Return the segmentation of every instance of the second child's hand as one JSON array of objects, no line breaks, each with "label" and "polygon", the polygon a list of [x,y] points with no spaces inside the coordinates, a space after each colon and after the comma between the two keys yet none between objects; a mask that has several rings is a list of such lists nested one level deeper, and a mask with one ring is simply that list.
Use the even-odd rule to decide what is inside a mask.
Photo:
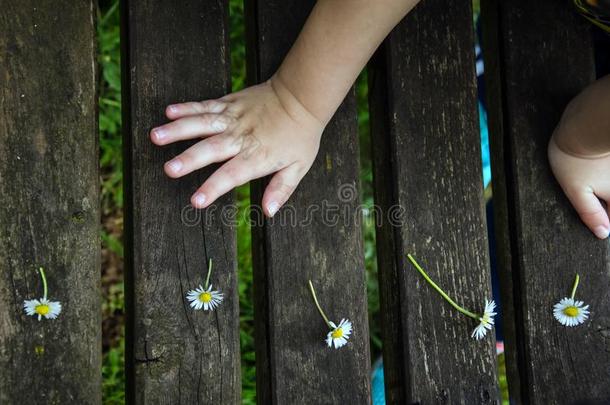
[{"label": "second child's hand", "polygon": [[607,239],[610,232],[610,100],[610,76],[606,76],[588,87],[568,105],[552,137],[548,148],[549,162],[557,180],[584,223],[599,239]]}]

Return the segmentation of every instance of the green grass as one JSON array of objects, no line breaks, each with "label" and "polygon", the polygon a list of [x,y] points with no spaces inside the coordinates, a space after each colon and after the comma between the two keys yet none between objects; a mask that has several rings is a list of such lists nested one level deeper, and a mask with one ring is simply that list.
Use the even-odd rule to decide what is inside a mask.
[{"label": "green grass", "polygon": [[[102,209],[103,218],[120,219],[109,223],[121,223],[121,213],[123,205],[121,135],[121,121],[119,19],[118,0],[101,0],[98,16],[98,27],[100,78],[99,118]],[[244,186],[237,189],[236,194],[239,210],[237,231],[239,280],[241,361],[242,365],[242,404],[255,404],[255,365],[252,290],[251,230],[244,214],[250,204],[249,187]],[[379,309],[374,222],[370,216],[363,221],[364,246],[371,340],[371,353],[375,359],[381,352]],[[366,206],[373,206],[372,183],[372,168],[370,156],[369,120],[367,104],[368,90],[365,71],[357,81],[356,92],[358,103],[358,119],[360,132],[362,203]],[[103,403],[109,405],[123,404],[125,384],[124,368],[124,335],[122,331],[115,344],[103,355]],[[230,0],[232,86],[233,92],[246,86],[243,2],[236,0]],[[112,285],[106,286],[104,314],[123,312],[124,299],[122,282],[113,281]],[[123,258],[123,246],[115,226],[105,226],[102,236],[103,248],[115,254],[119,258]],[[506,386],[505,373],[501,373],[501,382],[504,393]]]},{"label": "green grass", "polygon": [[98,14],[98,47],[99,54],[98,59],[101,75],[99,105],[100,157],[100,163],[102,175],[101,193],[102,197],[102,213],[106,215],[121,209],[123,205],[121,135],[121,98],[119,18],[118,2],[114,1],[107,7],[102,7]]},{"label": "green grass", "polygon": [[117,347],[112,347],[104,356],[102,370],[103,385],[102,383],[103,403],[106,405],[121,405],[125,403],[125,393],[124,388],[125,384],[124,363],[124,340],[122,339]]},{"label": "green grass", "polygon": [[[98,12],[98,61],[100,70],[99,121],[100,164],[101,176],[101,205],[103,218],[120,216],[123,204],[121,134],[121,99],[119,18],[118,1],[100,1]],[[103,403],[107,405],[119,405],[125,403],[124,346],[124,336],[121,332],[116,344],[104,353],[102,371]],[[123,286],[120,281],[105,287],[108,292],[104,297],[103,312],[106,316],[117,311],[122,313],[124,305]],[[122,241],[105,226],[101,235],[103,248],[113,252],[120,258],[124,255]]]},{"label": "green grass", "polygon": [[505,354],[503,353],[498,356],[498,371],[499,385],[502,402],[503,405],[509,405],[509,397],[508,382],[506,374]]}]

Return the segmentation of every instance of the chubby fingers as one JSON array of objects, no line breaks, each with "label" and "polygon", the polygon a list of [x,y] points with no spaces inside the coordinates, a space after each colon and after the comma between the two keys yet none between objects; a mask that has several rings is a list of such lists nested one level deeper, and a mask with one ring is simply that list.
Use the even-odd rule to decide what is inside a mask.
[{"label": "chubby fingers", "polygon": [[203,113],[205,114],[192,115],[181,118],[174,121],[151,130],[150,137],[153,143],[160,145],[164,145],[178,141],[185,140],[208,135],[218,134],[224,132],[228,127],[231,121],[230,117],[221,114]]},{"label": "chubby fingers", "polygon": [[591,189],[587,189],[585,190],[580,190],[568,194],[568,197],[585,225],[600,239],[607,239],[610,233],[610,227],[609,210],[603,206],[601,202]]},{"label": "chubby fingers", "polygon": [[302,170],[300,166],[296,164],[293,164],[277,172],[271,179],[265,190],[262,200],[262,204],[265,214],[269,217],[273,217],[278,210],[287,202],[304,176],[306,171]]},{"label": "chubby fingers", "polygon": [[179,155],[164,164],[164,171],[169,177],[178,178],[204,167],[210,164],[225,161],[235,156],[240,152],[241,144],[240,138],[228,133],[224,133],[215,136],[209,137],[195,144]]},{"label": "chubby fingers", "polygon": [[187,116],[208,113],[220,114],[227,108],[227,103],[217,100],[207,100],[199,102],[187,102],[168,105],[165,112],[168,119],[173,120]]},{"label": "chubby fingers", "polygon": [[197,208],[206,208],[218,198],[235,188],[248,182],[251,180],[265,176],[272,172],[267,165],[260,160],[255,159],[247,154],[242,152],[225,163],[212,174],[195,193],[191,198],[191,204]]}]

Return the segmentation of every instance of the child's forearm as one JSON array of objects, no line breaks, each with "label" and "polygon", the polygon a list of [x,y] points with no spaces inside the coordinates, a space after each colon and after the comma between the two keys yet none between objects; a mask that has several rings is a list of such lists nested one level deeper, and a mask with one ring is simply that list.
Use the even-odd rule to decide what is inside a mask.
[{"label": "child's forearm", "polygon": [[361,70],[380,43],[389,32],[408,12],[419,0],[319,0],[313,9],[300,35],[271,81],[279,96],[296,99],[305,109],[324,125],[328,122],[338,107]]},{"label": "child's forearm", "polygon": [[555,133],[554,138],[558,146],[566,152],[579,156],[596,156],[610,153],[610,75],[599,80],[587,88],[573,100],[567,108]]}]

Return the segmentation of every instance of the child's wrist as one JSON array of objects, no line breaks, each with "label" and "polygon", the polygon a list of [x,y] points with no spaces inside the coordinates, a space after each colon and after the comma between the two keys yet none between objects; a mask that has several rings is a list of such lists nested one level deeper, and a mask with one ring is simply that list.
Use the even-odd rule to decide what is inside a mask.
[{"label": "child's wrist", "polygon": [[610,106],[610,75],[593,83],[571,100],[566,108],[558,125],[553,135],[553,140],[558,148],[565,153],[582,158],[597,158],[607,156],[610,152],[610,121],[608,114]]},{"label": "child's wrist", "polygon": [[585,145],[579,137],[574,135],[574,132],[565,131],[560,128],[558,128],[551,137],[551,142],[562,152],[575,157],[589,159],[593,159],[602,158],[610,155],[610,149],[592,147]]},{"label": "child's wrist", "polygon": [[289,114],[313,121],[322,129],[326,126],[330,118],[316,116],[307,105],[303,103],[293,89],[292,90],[283,78],[281,73],[278,71],[269,79],[269,83],[273,89],[282,104]]}]

